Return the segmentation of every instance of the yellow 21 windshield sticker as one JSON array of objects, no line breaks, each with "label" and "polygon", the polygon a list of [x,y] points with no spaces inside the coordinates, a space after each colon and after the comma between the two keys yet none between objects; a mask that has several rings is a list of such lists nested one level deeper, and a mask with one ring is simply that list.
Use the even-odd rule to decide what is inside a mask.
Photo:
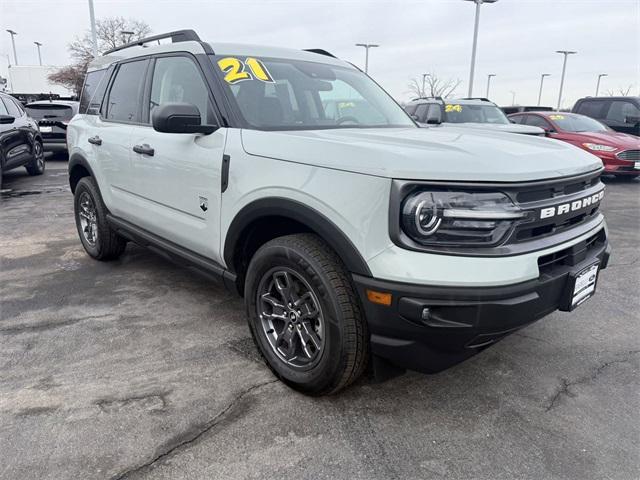
[{"label": "yellow 21 windshield sticker", "polygon": [[449,113],[450,112],[461,112],[462,110],[462,106],[458,104],[458,105],[447,104],[445,107],[445,112]]},{"label": "yellow 21 windshield sticker", "polygon": [[243,62],[237,58],[233,57],[225,57],[217,62],[219,67],[225,74],[224,80],[230,84],[234,84],[246,80],[256,79],[265,82],[273,83],[274,81],[264,64],[258,59],[251,57],[246,58]]}]

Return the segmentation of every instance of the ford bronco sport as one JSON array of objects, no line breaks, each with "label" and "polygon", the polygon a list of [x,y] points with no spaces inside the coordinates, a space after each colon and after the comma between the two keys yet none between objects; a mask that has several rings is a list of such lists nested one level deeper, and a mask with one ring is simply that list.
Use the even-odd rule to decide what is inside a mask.
[{"label": "ford bronco sport", "polygon": [[[397,373],[393,368],[437,372],[470,357],[510,333],[558,309],[572,310],[594,294],[599,270],[606,267],[609,256],[606,227],[599,205],[603,197],[600,160],[577,147],[547,139],[459,128],[420,128],[367,74],[322,50],[307,51],[203,42],[191,29],[157,36],[113,50],[91,62],[79,111],[68,126],[70,186],[75,198],[75,217],[80,239],[87,253],[100,261],[118,258],[130,240],[212,275],[244,298],[250,329],[259,350],[274,373],[292,387],[313,395],[335,393],[359,377],[369,362],[375,375]],[[334,108],[333,101],[352,102],[359,108]],[[322,108],[333,105],[330,116]]]}]

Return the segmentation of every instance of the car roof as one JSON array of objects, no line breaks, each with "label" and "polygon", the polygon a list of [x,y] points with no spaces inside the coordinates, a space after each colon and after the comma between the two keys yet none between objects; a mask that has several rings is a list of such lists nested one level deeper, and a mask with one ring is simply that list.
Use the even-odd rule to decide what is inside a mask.
[{"label": "car roof", "polygon": [[428,97],[426,98],[419,98],[411,100],[408,104],[434,103],[438,103],[443,102],[446,104],[476,105],[496,105],[490,101],[485,99],[475,98],[457,98],[459,99],[446,98],[442,99],[433,97]]},{"label": "car roof", "polygon": [[27,107],[35,105],[60,105],[73,107],[79,105],[79,101],[56,100],[39,100],[41,101],[36,101],[30,102],[24,106]]},{"label": "car roof", "polygon": [[195,55],[209,53],[217,55],[253,56],[267,58],[274,58],[305,61],[335,65],[355,69],[353,65],[330,55],[316,52],[289,48],[247,44],[231,43],[209,42],[188,41],[153,45],[133,45],[96,58],[90,63],[88,71],[100,70],[106,68],[114,62],[137,57],[156,54],[176,52],[187,52]]},{"label": "car roof", "polygon": [[640,102],[640,96],[608,96],[604,97],[600,96],[601,97],[583,97],[576,102],[595,100],[601,101],[610,100],[624,100]]}]

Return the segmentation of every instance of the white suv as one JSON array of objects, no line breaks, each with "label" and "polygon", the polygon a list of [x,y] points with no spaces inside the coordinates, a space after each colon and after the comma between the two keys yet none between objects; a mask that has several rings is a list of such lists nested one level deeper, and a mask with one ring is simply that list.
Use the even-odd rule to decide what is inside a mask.
[{"label": "white suv", "polygon": [[609,256],[605,223],[599,208],[604,189],[599,179],[601,160],[573,146],[548,139],[469,130],[420,128],[375,82],[355,67],[321,50],[307,51],[203,42],[189,29],[151,38],[111,51],[90,64],[79,111],[68,127],[70,185],[75,197],[76,224],[84,248],[94,259],[117,259],[131,240],[220,279],[228,288],[244,296],[249,324],[257,346],[276,376],[295,388],[313,395],[334,393],[355,381],[369,363],[381,377],[405,368],[434,373],[466,359],[508,334],[556,310],[571,310],[594,294],[598,270],[606,266]]}]

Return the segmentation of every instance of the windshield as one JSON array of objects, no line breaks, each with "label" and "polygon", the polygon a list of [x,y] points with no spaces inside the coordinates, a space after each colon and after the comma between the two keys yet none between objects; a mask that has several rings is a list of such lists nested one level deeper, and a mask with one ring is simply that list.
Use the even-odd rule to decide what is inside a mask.
[{"label": "windshield", "polygon": [[270,130],[402,127],[417,127],[399,105],[383,90],[368,77],[358,70],[328,64],[284,59],[229,57],[214,57],[222,83],[248,125],[254,128]]},{"label": "windshield", "polygon": [[450,123],[479,123],[502,124],[509,124],[510,122],[502,110],[494,105],[480,105],[458,104],[445,104],[445,116],[444,121]]},{"label": "windshield", "polygon": [[596,120],[585,116],[564,114],[556,114],[554,115],[549,115],[549,119],[556,123],[557,126],[562,130],[570,132],[598,132],[607,131],[610,129]]},{"label": "windshield", "polygon": [[73,112],[70,106],[51,104],[36,104],[34,105],[27,105],[25,108],[29,115],[35,120],[47,120],[68,122],[73,116]]}]

